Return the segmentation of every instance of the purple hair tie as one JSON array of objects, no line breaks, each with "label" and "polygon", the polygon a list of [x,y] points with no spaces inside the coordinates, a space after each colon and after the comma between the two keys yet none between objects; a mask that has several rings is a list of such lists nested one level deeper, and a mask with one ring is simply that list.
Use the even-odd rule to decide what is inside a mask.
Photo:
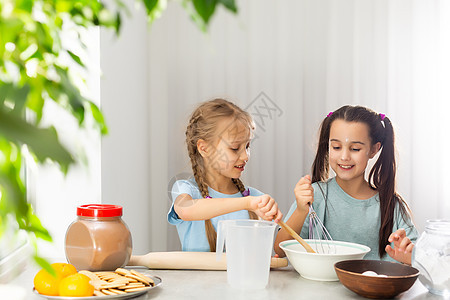
[{"label": "purple hair tie", "polygon": [[382,121],[384,120],[385,116],[385,114],[379,114]]},{"label": "purple hair tie", "polygon": [[209,195],[205,197],[205,199],[208,198],[208,199],[213,197],[210,197]]},{"label": "purple hair tie", "polygon": [[328,113],[327,117],[330,117],[333,113],[333,111],[332,111]]}]

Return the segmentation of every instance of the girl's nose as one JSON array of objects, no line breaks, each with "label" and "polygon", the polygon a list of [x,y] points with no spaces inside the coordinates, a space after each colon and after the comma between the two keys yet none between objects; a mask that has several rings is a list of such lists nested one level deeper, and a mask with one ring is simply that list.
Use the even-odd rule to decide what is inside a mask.
[{"label": "girl's nose", "polygon": [[240,159],[246,162],[248,161],[250,153],[250,149],[243,149],[245,150],[241,152]]},{"label": "girl's nose", "polygon": [[341,154],[341,160],[349,160],[350,158],[349,151],[345,149],[344,148]]}]

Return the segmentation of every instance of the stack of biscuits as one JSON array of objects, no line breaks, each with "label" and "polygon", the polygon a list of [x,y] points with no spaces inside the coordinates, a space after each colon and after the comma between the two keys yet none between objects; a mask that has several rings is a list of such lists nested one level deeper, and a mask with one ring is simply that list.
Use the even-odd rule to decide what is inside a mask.
[{"label": "stack of biscuits", "polygon": [[114,272],[110,271],[101,272],[79,271],[79,273],[86,275],[91,279],[90,284],[94,286],[94,296],[115,295],[142,291],[154,285],[154,281],[150,278],[134,270],[129,270],[121,268],[117,268]]}]

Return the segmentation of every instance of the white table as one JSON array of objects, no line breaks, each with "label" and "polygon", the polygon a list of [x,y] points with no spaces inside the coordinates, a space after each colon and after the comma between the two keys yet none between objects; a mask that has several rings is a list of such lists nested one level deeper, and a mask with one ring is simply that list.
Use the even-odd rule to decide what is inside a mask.
[{"label": "white table", "polygon": [[[154,275],[159,276],[162,280],[162,286],[154,289],[146,294],[133,299],[201,299],[230,299],[234,300],[247,299],[358,299],[364,299],[346,288],[338,281],[334,282],[322,282],[309,280],[302,278],[290,265],[288,267],[271,271],[268,286],[262,290],[244,291],[231,288],[226,282],[226,271],[202,271],[180,270],[149,270],[144,268],[136,269],[145,274]],[[30,267],[12,282],[26,288],[29,294],[26,299],[36,300],[41,299],[45,299],[32,293],[34,275],[39,270],[35,267]],[[429,293],[427,289],[417,280],[411,289],[399,296],[398,299],[445,299]]]}]

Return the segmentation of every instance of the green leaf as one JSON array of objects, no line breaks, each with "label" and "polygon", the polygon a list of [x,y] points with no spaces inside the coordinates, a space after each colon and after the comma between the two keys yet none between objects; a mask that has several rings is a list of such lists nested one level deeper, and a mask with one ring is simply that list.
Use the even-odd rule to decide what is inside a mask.
[{"label": "green leaf", "polygon": [[67,51],[73,60],[78,64],[83,67],[85,67],[84,63],[83,63],[79,57],[80,56],[78,56],[71,51],[69,50],[67,50]]},{"label": "green leaf", "polygon": [[69,12],[73,4],[70,3],[70,1],[64,0],[60,0],[55,2],[55,8],[57,12]]},{"label": "green leaf", "polygon": [[69,152],[59,143],[56,131],[53,127],[45,128],[38,128],[37,126],[30,124],[21,118],[11,113],[0,110],[0,135],[17,144],[26,144],[41,162],[48,158],[59,163],[63,170],[67,168],[70,164],[74,163],[74,160]]},{"label": "green leaf", "polygon": [[[77,118],[80,125],[83,123],[85,114],[85,110],[84,106],[74,106],[73,109],[73,115]],[[78,103],[79,102],[78,99],[75,99],[71,98],[71,103],[71,104],[74,102]],[[74,101],[72,101],[72,100],[76,100]]]},{"label": "green leaf", "polygon": [[29,232],[33,232],[36,236],[37,237],[47,241],[52,242],[52,238],[48,231],[42,225],[38,217],[33,213],[31,209],[30,210],[29,209],[30,213],[28,220],[28,224],[25,228],[21,228]]},{"label": "green leaf", "polygon": [[48,53],[52,53],[52,49],[55,42],[50,33],[50,29],[49,29],[47,24],[39,23],[41,22],[36,22],[36,37],[38,41],[40,47],[42,47],[41,51],[39,51],[40,54],[44,51]]},{"label": "green leaf", "polygon": [[30,86],[27,84],[23,85],[25,86],[18,88],[9,90],[11,91],[11,92],[9,96],[6,97],[9,98],[14,101],[15,105],[13,111],[17,114],[19,115],[23,113],[28,94],[30,90]]},{"label": "green leaf", "polygon": [[56,272],[49,262],[45,259],[38,256],[39,255],[34,255],[33,258],[36,263],[41,267],[51,274],[51,275],[57,277]]},{"label": "green leaf", "polygon": [[0,104],[4,104],[3,103],[6,99],[8,94],[9,94],[11,89],[13,88],[13,84],[9,83],[0,83]]},{"label": "green leaf", "polygon": [[76,86],[72,82],[70,78],[69,79],[68,69],[66,68],[57,67],[56,70],[61,79],[61,87],[62,87],[61,91],[64,91],[64,94],[67,95],[72,111],[72,115],[76,117],[81,125],[84,120],[84,104],[87,100],[81,96],[80,92]]},{"label": "green leaf", "polygon": [[235,0],[219,0],[217,1],[226,7],[226,8],[234,13],[237,13],[238,9],[236,5]]},{"label": "green leaf", "polygon": [[0,185],[2,189],[2,205],[6,206],[10,212],[14,214],[17,222],[19,226],[25,224],[24,220],[22,216],[28,216],[29,207],[26,200],[24,187],[19,175],[20,175],[20,168],[16,168],[10,163],[6,162],[2,164],[2,171],[0,175]]},{"label": "green leaf", "polygon": [[115,31],[116,35],[119,35],[120,30],[122,22],[121,19],[121,15],[118,11],[116,14],[116,22],[115,20],[116,27]]},{"label": "green leaf", "polygon": [[58,16],[58,17],[55,18],[55,24],[58,28],[62,29],[63,22],[62,18]]},{"label": "green leaf", "polygon": [[147,14],[151,14],[153,9],[155,8],[158,2],[158,0],[143,0],[144,3],[147,11]]},{"label": "green leaf", "polygon": [[159,0],[155,1],[155,6],[153,6],[151,10],[147,10],[147,16],[148,24],[150,24],[151,25],[155,20],[160,18],[163,12],[166,10],[167,6],[167,0]]},{"label": "green leaf", "polygon": [[205,23],[207,25],[210,19],[210,18],[214,13],[217,2],[217,0],[193,0],[194,7],[197,12],[201,17]]},{"label": "green leaf", "polygon": [[97,123],[100,128],[101,134],[104,135],[108,133],[108,129],[106,124],[102,113],[96,104],[92,102],[90,102],[90,107],[93,118],[95,119]]},{"label": "green leaf", "polygon": [[[36,122],[38,123],[41,119],[43,115],[43,109],[45,102],[45,100],[42,95],[43,91],[43,85],[42,80],[34,80],[31,86],[31,90],[28,97],[27,107],[34,111],[36,114]],[[42,79],[39,76],[38,79]]]},{"label": "green leaf", "polygon": [[100,21],[97,13],[96,12],[93,16],[92,22],[95,26],[99,26],[100,25]]},{"label": "green leaf", "polygon": [[33,2],[32,0],[22,0],[20,1],[16,1],[18,2],[17,5],[18,8],[25,11],[25,12],[30,13],[32,12]]}]

